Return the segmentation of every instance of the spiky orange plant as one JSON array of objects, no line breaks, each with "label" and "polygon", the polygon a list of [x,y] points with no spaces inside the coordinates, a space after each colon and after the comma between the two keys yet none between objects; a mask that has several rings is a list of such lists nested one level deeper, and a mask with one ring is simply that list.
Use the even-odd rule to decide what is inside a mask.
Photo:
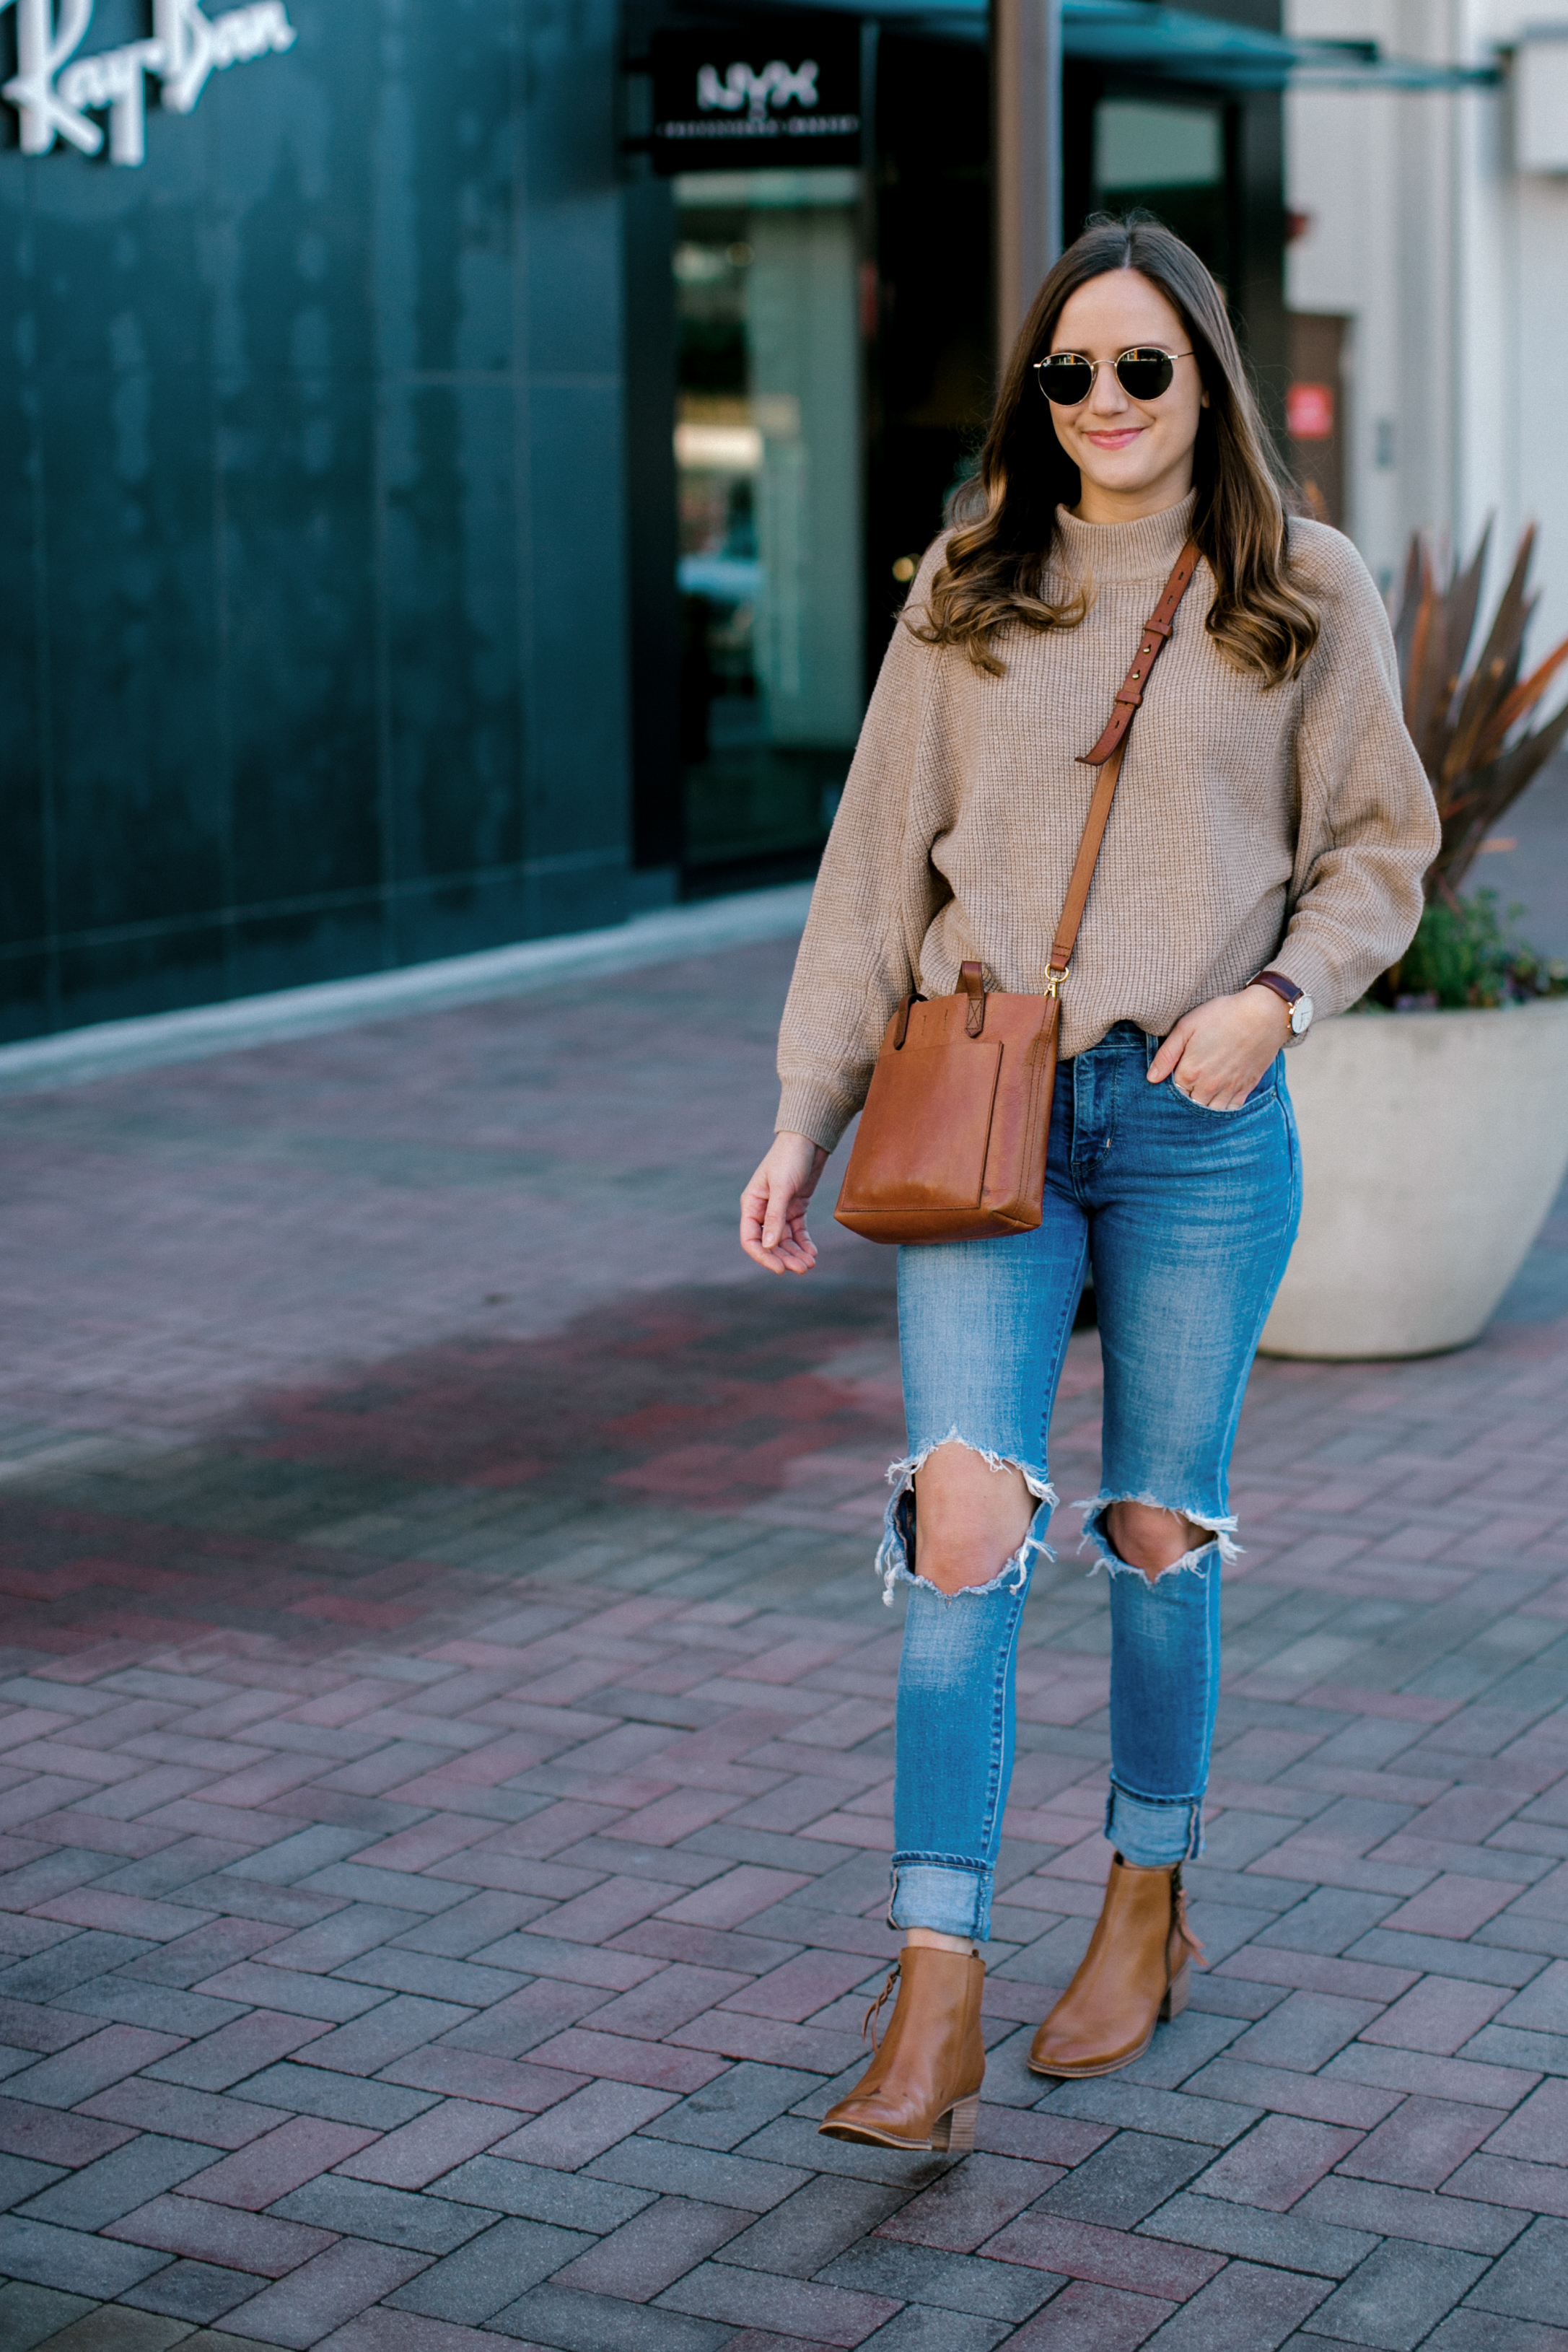
[{"label": "spiky orange plant", "polygon": [[1525,677],[1520,677],[1524,635],[1539,598],[1526,587],[1535,536],[1532,525],[1521,537],[1513,568],[1480,654],[1466,676],[1464,665],[1473,634],[1490,530],[1489,524],[1471,561],[1462,571],[1422,532],[1412,537],[1396,631],[1406,719],[1435,793],[1442,823],[1442,845],[1427,878],[1427,899],[1458,909],[1458,889],[1500,815],[1517,799],[1568,734],[1568,704],[1534,732],[1521,729],[1568,658],[1568,637]]}]

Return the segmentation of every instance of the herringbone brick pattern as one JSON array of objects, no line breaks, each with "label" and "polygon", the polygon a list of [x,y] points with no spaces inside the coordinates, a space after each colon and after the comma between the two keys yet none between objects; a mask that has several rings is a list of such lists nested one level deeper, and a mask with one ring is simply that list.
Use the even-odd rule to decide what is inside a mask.
[{"label": "herringbone brick pattern", "polygon": [[[1241,1528],[1208,1853],[1191,1878],[1209,1962],[1188,2011],[1123,2076],[1049,2090],[1023,2064],[1030,2032],[1082,1950],[1103,1872],[1106,1612],[1063,1517],[1026,1620],[1019,1751],[987,1991],[990,2055],[979,2152],[956,2165],[821,2140],[814,2122],[862,2063],[860,2022],[895,1941],[883,1923],[897,1630],[868,1567],[884,1462],[902,1449],[888,1260],[835,1236],[811,1285],[771,1284],[731,1258],[730,1202],[768,1113],[769,1031],[788,955],[762,948],[510,1006],[476,1008],[7,1106],[0,1536],[0,2347],[54,2352],[472,2352],[507,2342],[566,2352],[1568,2352],[1568,1233],[1553,1227],[1487,1339],[1465,1355],[1406,1367],[1260,1367],[1238,1456]],[[1052,1442],[1062,1492],[1094,1490],[1099,1350],[1076,1339]]]}]

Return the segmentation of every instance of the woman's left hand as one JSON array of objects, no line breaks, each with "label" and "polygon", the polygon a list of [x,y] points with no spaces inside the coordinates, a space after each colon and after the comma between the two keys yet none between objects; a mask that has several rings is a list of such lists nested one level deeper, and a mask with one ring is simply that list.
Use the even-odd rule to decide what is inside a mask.
[{"label": "woman's left hand", "polygon": [[1165,1039],[1146,1073],[1149,1083],[1158,1083],[1174,1074],[1176,1089],[1200,1107],[1221,1111],[1241,1108],[1291,1034],[1285,1005],[1270,988],[1251,985],[1236,993],[1213,999],[1182,1017]]}]

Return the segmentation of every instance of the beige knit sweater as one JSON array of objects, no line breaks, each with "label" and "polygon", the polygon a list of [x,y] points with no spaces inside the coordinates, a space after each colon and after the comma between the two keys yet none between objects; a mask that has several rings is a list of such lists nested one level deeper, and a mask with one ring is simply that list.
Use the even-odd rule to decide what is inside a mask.
[{"label": "beige knit sweater", "polygon": [[[1440,838],[1432,794],[1402,719],[1392,634],[1375,586],[1350,541],[1325,526],[1297,520],[1290,527],[1296,577],[1319,611],[1322,634],[1297,679],[1270,689],[1228,660],[1202,625],[1216,583],[1200,564],[1135,720],[1062,1004],[1062,1053],[1078,1055],[1124,1018],[1162,1036],[1183,1013],[1274,964],[1312,996],[1320,1018],[1345,1009],[1406,947],[1420,916],[1422,877]],[[1090,526],[1063,512],[1049,583],[1053,598],[1087,579],[1094,600],[1081,626],[1041,634],[1014,626],[998,643],[1005,676],[978,673],[961,648],[927,646],[900,625],[886,653],[821,868],[781,1025],[779,1126],[832,1148],[863,1101],[887,1016],[906,992],[952,992],[966,958],[983,961],[990,986],[1012,992],[1039,991],[1096,774],[1075,759],[1096,740],[1191,521],[1192,498],[1159,515],[1124,526]],[[922,563],[906,610],[919,613],[945,547],[938,539]]]}]

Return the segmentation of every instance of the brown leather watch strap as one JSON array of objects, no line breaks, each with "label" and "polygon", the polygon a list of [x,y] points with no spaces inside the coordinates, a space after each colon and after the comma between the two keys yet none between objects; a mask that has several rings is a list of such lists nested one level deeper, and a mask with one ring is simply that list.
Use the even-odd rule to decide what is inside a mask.
[{"label": "brown leather watch strap", "polygon": [[1188,541],[1170,575],[1160,600],[1141,635],[1139,650],[1118,694],[1109,724],[1089,754],[1080,755],[1081,762],[1101,768],[1052,946],[1046,981],[1046,993],[1055,995],[1069,967],[1103,838],[1123,761],[1127,734],[1155,661],[1172,634],[1176,611],[1197,569],[1200,555],[1196,542]]},{"label": "brown leather watch strap", "polygon": [[1285,975],[1270,969],[1266,969],[1254,975],[1245,985],[1249,986],[1262,985],[1277,996],[1286,1008],[1288,1013],[1293,1013],[1294,1007],[1305,992]]}]

